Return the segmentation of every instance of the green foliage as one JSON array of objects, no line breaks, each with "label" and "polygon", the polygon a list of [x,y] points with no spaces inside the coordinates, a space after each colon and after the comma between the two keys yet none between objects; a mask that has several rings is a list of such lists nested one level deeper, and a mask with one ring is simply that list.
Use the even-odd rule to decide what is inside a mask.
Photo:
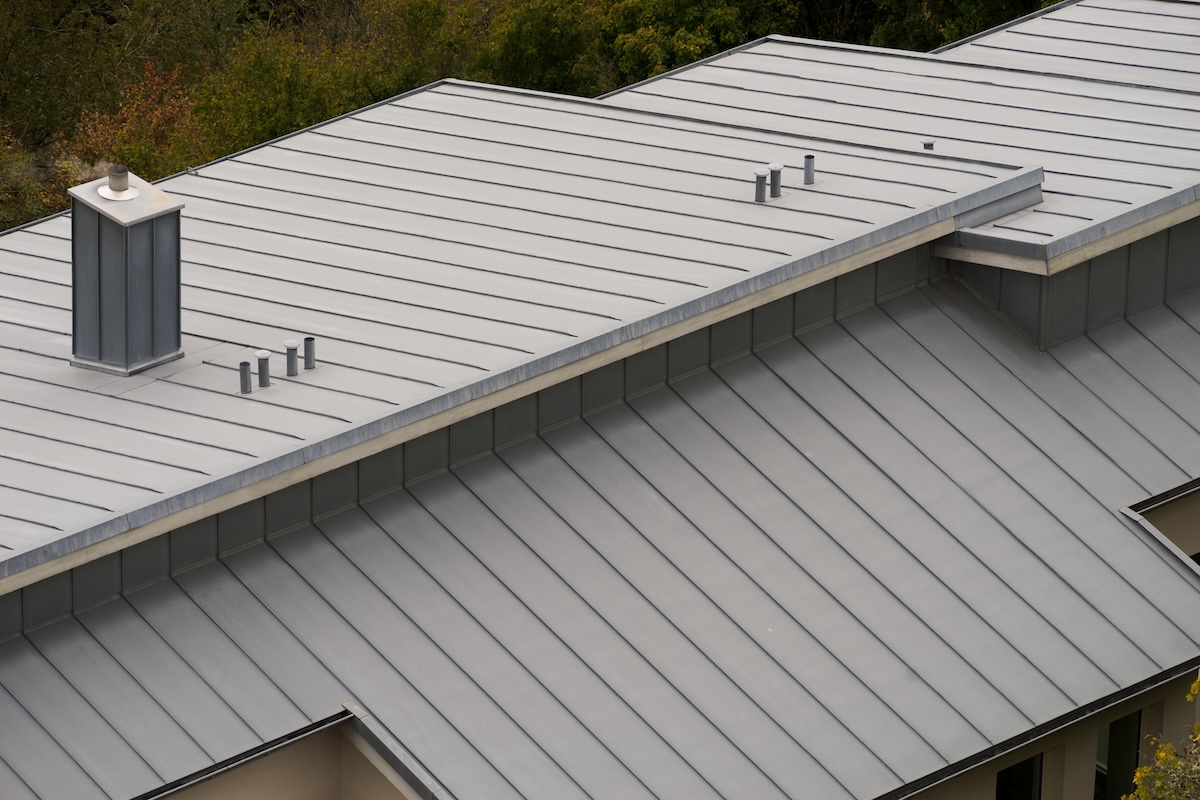
[{"label": "green foliage", "polygon": [[358,48],[347,45],[313,50],[287,32],[278,33],[259,22],[235,46],[224,69],[211,74],[197,90],[195,112],[205,132],[206,150],[210,155],[238,150],[335,116],[374,100],[366,67],[357,56]]},{"label": "green foliage", "polygon": [[1200,797],[1200,725],[1196,725],[1184,746],[1184,752],[1178,752],[1175,745],[1155,739],[1151,740],[1155,749],[1153,762],[1136,769],[1134,781],[1136,788],[1132,793],[1123,796],[1123,800],[1194,800]]},{"label": "green foliage", "polygon": [[36,163],[33,153],[21,145],[8,127],[0,120],[0,229],[8,228],[53,212],[65,205],[66,199],[65,193],[55,204],[48,194],[44,174],[45,170]]},{"label": "green foliage", "polygon": [[475,76],[491,82],[562,93],[590,95],[600,92],[607,84],[601,57],[601,18],[580,0],[527,0],[510,4],[499,13],[491,28],[491,34],[475,65]]},{"label": "green foliage", "polygon": [[631,83],[692,62],[742,43],[747,35],[739,10],[732,0],[617,0],[611,7],[606,24],[611,49],[620,84]]}]

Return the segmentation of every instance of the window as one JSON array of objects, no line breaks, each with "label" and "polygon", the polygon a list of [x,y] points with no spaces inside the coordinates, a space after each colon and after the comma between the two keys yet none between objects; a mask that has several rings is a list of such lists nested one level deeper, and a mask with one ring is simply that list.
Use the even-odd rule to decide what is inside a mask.
[{"label": "window", "polygon": [[996,780],[996,800],[1040,800],[1041,792],[1042,754],[1038,754],[998,772]]},{"label": "window", "polygon": [[1118,800],[1133,789],[1133,778],[1139,759],[1141,712],[1137,711],[1102,727],[1097,738],[1097,747],[1094,796],[1095,800]]}]

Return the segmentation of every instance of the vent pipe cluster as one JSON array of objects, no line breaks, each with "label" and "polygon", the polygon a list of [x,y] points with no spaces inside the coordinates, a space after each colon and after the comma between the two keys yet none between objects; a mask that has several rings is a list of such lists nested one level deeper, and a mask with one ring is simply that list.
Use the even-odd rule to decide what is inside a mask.
[{"label": "vent pipe cluster", "polygon": [[[755,183],[755,202],[764,204],[767,200],[769,187],[769,197],[774,198],[782,197],[782,175],[784,167],[783,163],[772,163],[764,167],[758,167],[754,169]],[[815,183],[815,156],[806,154],[804,161],[804,185],[810,185]]]},{"label": "vent pipe cluster", "polygon": [[[301,342],[295,339],[288,339],[283,342],[286,354],[286,375],[291,377],[299,374],[299,350]],[[271,350],[256,350],[258,386],[262,388],[270,386],[270,364]],[[242,361],[239,365],[239,394],[248,394],[252,393],[252,365],[250,361]],[[316,369],[315,337],[309,336],[303,339],[303,357],[305,370]]]}]

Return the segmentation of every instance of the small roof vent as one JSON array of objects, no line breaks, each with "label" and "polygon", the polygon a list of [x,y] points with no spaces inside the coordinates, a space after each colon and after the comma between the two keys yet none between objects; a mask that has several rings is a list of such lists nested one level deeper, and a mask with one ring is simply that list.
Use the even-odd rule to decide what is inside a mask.
[{"label": "small roof vent", "polygon": [[180,211],[184,205],[122,167],[111,167],[108,177],[68,189],[72,199],[72,365],[127,376],[182,356],[180,311]]}]

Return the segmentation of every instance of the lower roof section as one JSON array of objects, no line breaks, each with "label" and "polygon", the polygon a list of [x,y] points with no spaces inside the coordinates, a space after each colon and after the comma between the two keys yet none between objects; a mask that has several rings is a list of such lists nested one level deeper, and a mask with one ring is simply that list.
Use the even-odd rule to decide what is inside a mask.
[{"label": "lower roof section", "polygon": [[1165,543],[1123,517],[1116,509],[1200,474],[1200,423],[1192,399],[1200,376],[1200,296],[1193,294],[1046,353],[1037,353],[962,288],[948,279],[552,429],[423,480],[0,642],[0,797],[130,798],[336,713],[347,699],[361,703],[457,800],[519,798],[872,798],[915,784],[1188,663],[1200,638],[1200,574]]}]

